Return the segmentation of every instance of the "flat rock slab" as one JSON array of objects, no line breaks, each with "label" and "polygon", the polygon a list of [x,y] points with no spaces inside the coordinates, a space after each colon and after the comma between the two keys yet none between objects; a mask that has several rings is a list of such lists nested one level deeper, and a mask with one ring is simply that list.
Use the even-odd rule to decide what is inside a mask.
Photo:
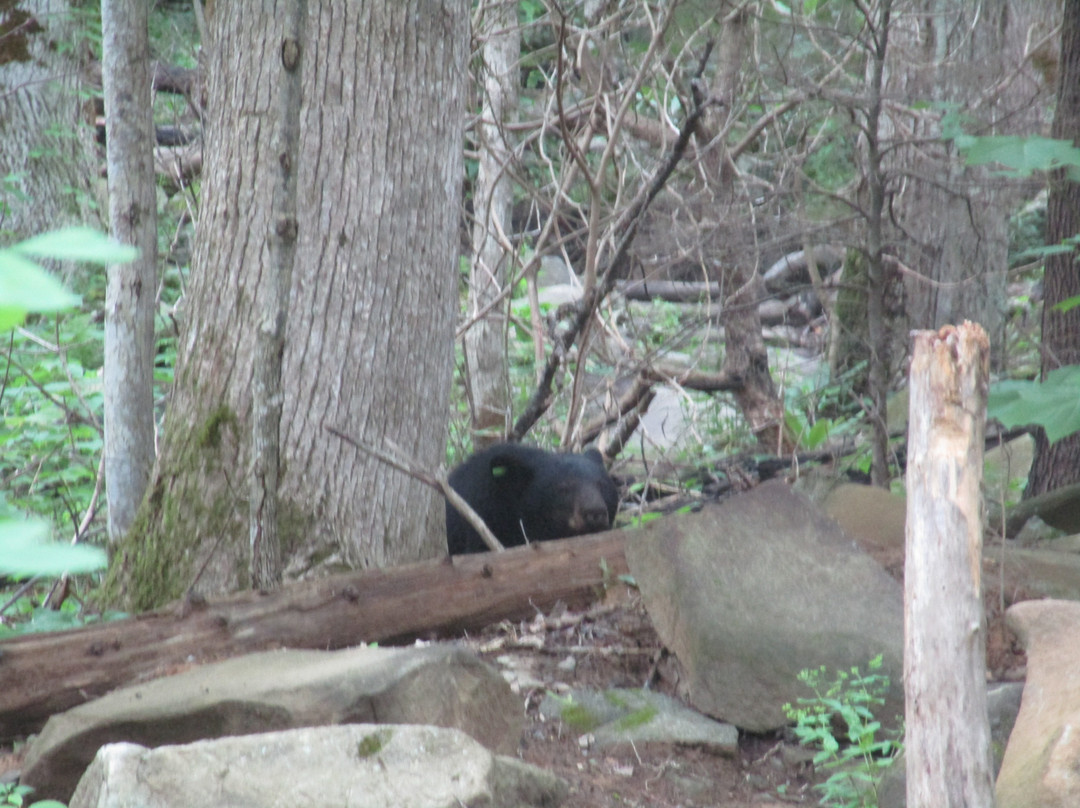
[{"label": "flat rock slab", "polygon": [[626,558],[660,638],[674,651],[687,674],[687,700],[696,709],[749,731],[765,732],[788,724],[782,705],[810,695],[797,679],[800,670],[825,666],[830,672],[858,666],[865,671],[868,660],[880,654],[884,657],[881,672],[890,678],[891,688],[887,703],[873,712],[888,727],[904,712],[902,687],[903,605],[901,585],[803,495],[792,492],[786,484],[777,480],[694,514],[678,515],[648,522],[638,530],[627,531]]},{"label": "flat rock slab", "polygon": [[428,724],[462,729],[492,750],[509,753],[516,751],[523,725],[521,705],[499,673],[466,650],[449,644],[408,648],[357,648],[331,652],[284,650],[246,655],[119,690],[50,718],[42,732],[29,745],[21,782],[36,787],[35,798],[67,800],[97,751],[104,744],[125,741],[149,747],[301,727],[356,723]]},{"label": "flat rock slab", "polygon": [[346,725],[333,727],[308,728],[212,740],[153,749],[127,743],[105,745],[98,752],[71,799],[70,808],[205,808],[213,805],[234,808],[298,808],[332,806],[356,808],[458,808],[465,805],[517,808],[558,805],[566,796],[566,785],[553,775],[512,758],[496,756],[460,730],[421,726],[381,725]]},{"label": "flat rock slab", "polygon": [[1007,624],[1017,635],[1027,652],[1028,670],[1019,712],[1007,745],[996,785],[997,808],[1074,808],[1080,804],[1080,642],[1080,602],[1044,600],[1021,602],[1010,607],[1006,613]]},{"label": "flat rock slab", "polygon": [[702,746],[715,753],[734,755],[737,749],[738,731],[734,726],[716,721],[688,708],[677,700],[664,694],[638,689],[619,689],[599,690],[577,689],[566,695],[547,694],[541,703],[540,713],[550,720],[558,719],[578,735],[590,735],[590,741],[605,747],[623,744],[636,744],[654,742]]},{"label": "flat rock slab", "polygon": [[[1023,549],[1009,546],[1006,550],[1004,575],[1006,586],[1023,590],[1029,597],[1033,596],[1075,601],[1080,600],[1080,554],[1054,549]],[[987,548],[984,557],[999,562],[1002,554],[1000,546]]]}]

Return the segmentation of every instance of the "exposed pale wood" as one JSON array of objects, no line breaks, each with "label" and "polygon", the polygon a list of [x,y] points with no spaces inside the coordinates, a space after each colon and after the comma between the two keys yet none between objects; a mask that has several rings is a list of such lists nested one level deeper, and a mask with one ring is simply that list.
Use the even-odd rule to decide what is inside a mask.
[{"label": "exposed pale wood", "polygon": [[169,673],[178,667],[277,647],[331,649],[371,642],[405,642],[420,636],[455,636],[502,620],[528,618],[561,602],[574,606],[588,602],[607,581],[627,572],[621,532],[613,532],[522,547],[503,552],[458,557],[349,574],[292,585],[271,594],[247,592],[198,605],[186,604],[142,616],[67,632],[22,637],[0,643],[0,740],[36,732],[51,714],[73,707],[119,686]]},{"label": "exposed pale wood", "polygon": [[986,808],[995,804],[985,681],[985,623],[981,595],[982,524],[980,508],[986,401],[989,367],[989,341],[977,323],[915,333],[909,381],[910,396],[905,581],[905,675],[907,802],[908,808]]}]

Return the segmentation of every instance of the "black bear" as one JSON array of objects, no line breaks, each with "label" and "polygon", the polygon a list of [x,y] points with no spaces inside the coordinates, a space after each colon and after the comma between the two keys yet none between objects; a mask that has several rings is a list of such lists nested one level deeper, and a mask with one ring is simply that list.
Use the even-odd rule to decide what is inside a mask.
[{"label": "black bear", "polygon": [[[501,543],[507,547],[606,530],[612,526],[618,505],[618,491],[605,469],[600,453],[594,448],[580,454],[558,454],[519,444],[501,443],[477,452],[450,473],[448,482],[478,513]],[[483,552],[489,549],[479,535],[448,501],[445,508],[449,553],[456,554]]]}]

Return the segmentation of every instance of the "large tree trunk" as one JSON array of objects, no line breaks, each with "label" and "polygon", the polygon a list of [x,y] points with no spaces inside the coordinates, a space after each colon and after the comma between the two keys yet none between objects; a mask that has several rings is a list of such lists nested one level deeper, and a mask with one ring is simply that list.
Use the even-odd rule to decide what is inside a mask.
[{"label": "large tree trunk", "polygon": [[147,4],[144,0],[102,0],[102,76],[105,104],[110,231],[115,240],[138,247],[139,255],[133,262],[109,266],[106,301],[104,376],[104,467],[107,484],[109,541],[116,542],[128,531],[142,500],[155,460],[153,391],[154,339],[154,316],[156,311],[157,211],[153,157],[154,137]]},{"label": "large tree trunk", "polygon": [[[378,447],[386,441],[424,467],[435,468],[443,461],[457,298],[456,248],[459,217],[465,60],[468,46],[468,5],[461,0],[360,5],[339,1],[310,5],[302,57],[303,101],[298,179],[298,235],[283,367],[287,395],[283,402],[279,517],[286,552],[339,556],[354,567],[384,565],[434,555],[445,549],[441,500],[436,493],[329,434],[328,424]],[[122,587],[128,604],[140,609],[175,597],[191,586],[198,592],[222,592],[248,584],[245,481],[250,461],[252,359],[268,248],[276,154],[269,144],[282,32],[274,1],[230,8],[211,17],[205,184],[180,344],[174,395],[162,435],[162,446],[145,508],[111,570],[111,583]]]},{"label": "large tree trunk", "polygon": [[[1080,250],[1047,257],[1045,268],[1042,331],[1042,375],[1062,365],[1080,364],[1080,306],[1064,311],[1054,310],[1057,304],[1069,298],[1080,296]],[[1070,140],[1080,146],[1080,1],[1066,0],[1062,27],[1057,106],[1051,132],[1053,137]],[[1033,496],[1080,481],[1080,433],[1071,435],[1051,446],[1041,428],[1036,434],[1036,452],[1025,496]],[[1047,209],[1047,244],[1053,245],[1080,232],[1080,182],[1070,181],[1063,169],[1052,174]]]},{"label": "large tree trunk", "polygon": [[516,107],[520,49],[520,31],[517,24],[515,3],[498,2],[482,6],[477,33],[483,40],[479,87],[483,97],[481,116],[475,130],[478,138],[479,162],[473,197],[472,259],[466,317],[472,323],[464,335],[465,360],[474,444],[478,447],[505,437],[510,425],[508,363],[506,347],[508,298],[505,293],[514,256],[507,237],[511,232],[513,193],[510,171],[513,156],[505,124]]},{"label": "large tree trunk", "polygon": [[9,231],[21,239],[67,224],[98,224],[91,188],[96,169],[91,127],[87,125],[78,93],[81,80],[80,50],[68,44],[76,39],[77,25],[67,0],[24,0],[0,6],[0,119],[3,135],[3,158],[0,162],[0,231]]}]

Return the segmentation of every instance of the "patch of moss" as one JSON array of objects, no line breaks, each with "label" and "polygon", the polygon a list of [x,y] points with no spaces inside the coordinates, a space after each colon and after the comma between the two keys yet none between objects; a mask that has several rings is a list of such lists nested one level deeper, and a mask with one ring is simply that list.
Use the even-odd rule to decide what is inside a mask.
[{"label": "patch of moss", "polygon": [[642,726],[649,723],[657,715],[658,711],[656,707],[652,705],[646,705],[641,708],[632,712],[621,718],[617,721],[615,726],[621,730],[628,730]]},{"label": "patch of moss", "polygon": [[388,729],[382,729],[368,735],[357,744],[357,754],[359,758],[368,758],[378,754],[385,746],[392,736],[392,731]]},{"label": "patch of moss", "polygon": [[211,448],[220,448],[223,430],[224,426],[230,426],[235,434],[238,426],[238,420],[236,415],[227,405],[223,404],[211,412],[197,435],[197,443],[200,447]]},{"label": "patch of moss", "polygon": [[567,700],[563,705],[560,711],[561,720],[578,733],[584,733],[592,731],[602,722],[584,706]]}]

